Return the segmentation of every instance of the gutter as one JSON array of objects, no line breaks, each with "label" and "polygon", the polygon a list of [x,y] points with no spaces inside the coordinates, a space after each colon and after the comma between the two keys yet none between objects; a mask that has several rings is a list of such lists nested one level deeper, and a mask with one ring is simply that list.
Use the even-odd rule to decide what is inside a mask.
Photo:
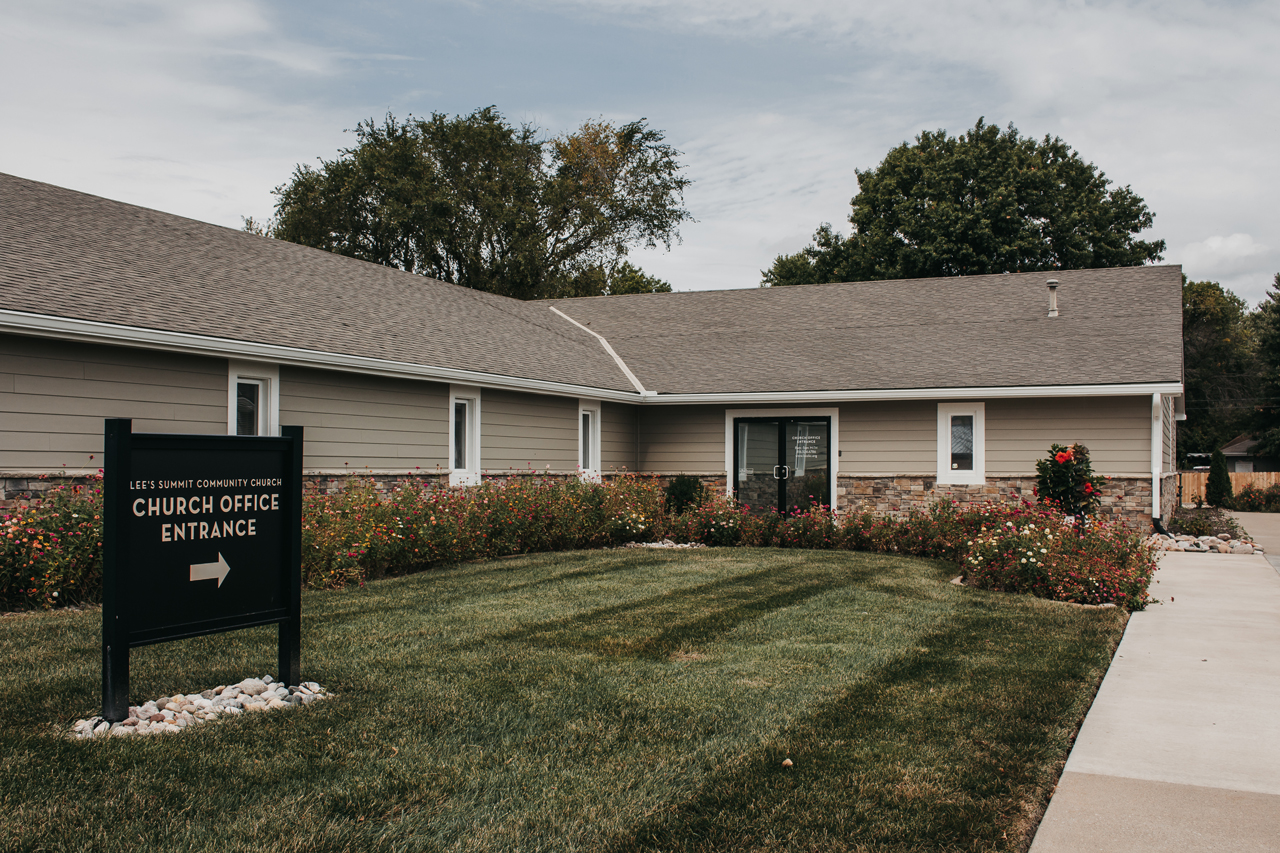
[{"label": "gutter", "polygon": [[[601,336],[589,329],[584,329],[597,337],[635,387],[633,391],[579,385],[305,349],[0,309],[0,330],[39,337],[116,346],[127,345],[145,349],[220,358],[252,360],[284,365],[558,395],[646,405],[719,404],[786,404],[873,401],[997,399],[1041,397],[1143,396],[1155,394],[1182,395],[1182,382],[1167,382],[1079,385],[955,387],[945,388],[853,389],[791,392],[741,392],[666,394],[647,390]],[[571,318],[555,311],[577,325]]]},{"label": "gutter", "polygon": [[0,309],[0,329],[36,336],[118,346],[124,344],[146,349],[222,358],[245,359],[299,367],[321,368],[356,373],[516,390],[533,391],[568,396],[583,396],[625,402],[637,402],[633,392],[495,374],[267,344],[13,311]]}]

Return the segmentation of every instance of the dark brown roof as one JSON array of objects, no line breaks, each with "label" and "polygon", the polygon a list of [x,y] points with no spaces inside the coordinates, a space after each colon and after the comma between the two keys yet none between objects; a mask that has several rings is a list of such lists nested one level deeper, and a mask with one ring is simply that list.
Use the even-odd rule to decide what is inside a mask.
[{"label": "dark brown roof", "polygon": [[[606,338],[647,389],[664,393],[763,392],[1145,383],[1182,381],[1181,270],[1177,265],[1123,268],[695,292],[556,300],[556,307]],[[1058,278],[1059,317],[1049,318],[1047,279]]]},{"label": "dark brown roof", "polygon": [[34,313],[244,341],[630,392],[633,386],[596,339],[554,315],[546,306],[496,296],[317,250],[11,176],[0,174],[0,308]]}]

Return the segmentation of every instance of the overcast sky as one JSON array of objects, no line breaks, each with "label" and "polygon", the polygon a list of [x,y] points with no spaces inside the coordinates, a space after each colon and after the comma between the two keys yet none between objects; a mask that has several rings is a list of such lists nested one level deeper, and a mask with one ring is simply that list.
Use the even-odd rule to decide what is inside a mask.
[{"label": "overcast sky", "polygon": [[492,103],[512,122],[531,122],[556,135],[599,116],[619,123],[644,117],[681,151],[691,185],[685,201],[696,218],[670,253],[641,251],[634,260],[680,290],[755,286],[777,253],[797,251],[824,220],[845,231],[857,170],[874,167],[889,149],[927,129],[962,133],[979,118],[1033,136],[1058,135],[1120,185],[1130,185],[1157,215],[1148,236],[1167,240],[1166,258],[1195,279],[1216,279],[1255,304],[1280,267],[1280,59],[1280,2],[1056,2],[1052,0],[868,3],[846,0],[596,0],[385,2],[127,2],[0,0],[0,170],[232,227],[272,214],[272,188],[287,180],[295,164],[334,156],[358,121],[371,117],[466,113]]}]

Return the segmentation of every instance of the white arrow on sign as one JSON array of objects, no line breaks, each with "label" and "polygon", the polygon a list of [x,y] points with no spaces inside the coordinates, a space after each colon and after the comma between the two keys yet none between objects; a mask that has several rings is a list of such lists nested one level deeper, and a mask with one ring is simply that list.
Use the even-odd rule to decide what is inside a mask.
[{"label": "white arrow on sign", "polygon": [[191,564],[190,569],[190,576],[189,580],[193,582],[217,578],[219,588],[230,570],[230,567],[219,552],[217,562],[200,564]]}]

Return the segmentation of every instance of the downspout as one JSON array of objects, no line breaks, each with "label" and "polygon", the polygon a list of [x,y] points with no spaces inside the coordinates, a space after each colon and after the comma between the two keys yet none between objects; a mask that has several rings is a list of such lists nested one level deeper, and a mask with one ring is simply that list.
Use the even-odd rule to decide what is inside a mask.
[{"label": "downspout", "polygon": [[1152,484],[1152,503],[1151,516],[1153,520],[1153,525],[1161,525],[1161,477],[1163,466],[1163,403],[1161,393],[1156,392],[1152,394],[1151,460]]}]

